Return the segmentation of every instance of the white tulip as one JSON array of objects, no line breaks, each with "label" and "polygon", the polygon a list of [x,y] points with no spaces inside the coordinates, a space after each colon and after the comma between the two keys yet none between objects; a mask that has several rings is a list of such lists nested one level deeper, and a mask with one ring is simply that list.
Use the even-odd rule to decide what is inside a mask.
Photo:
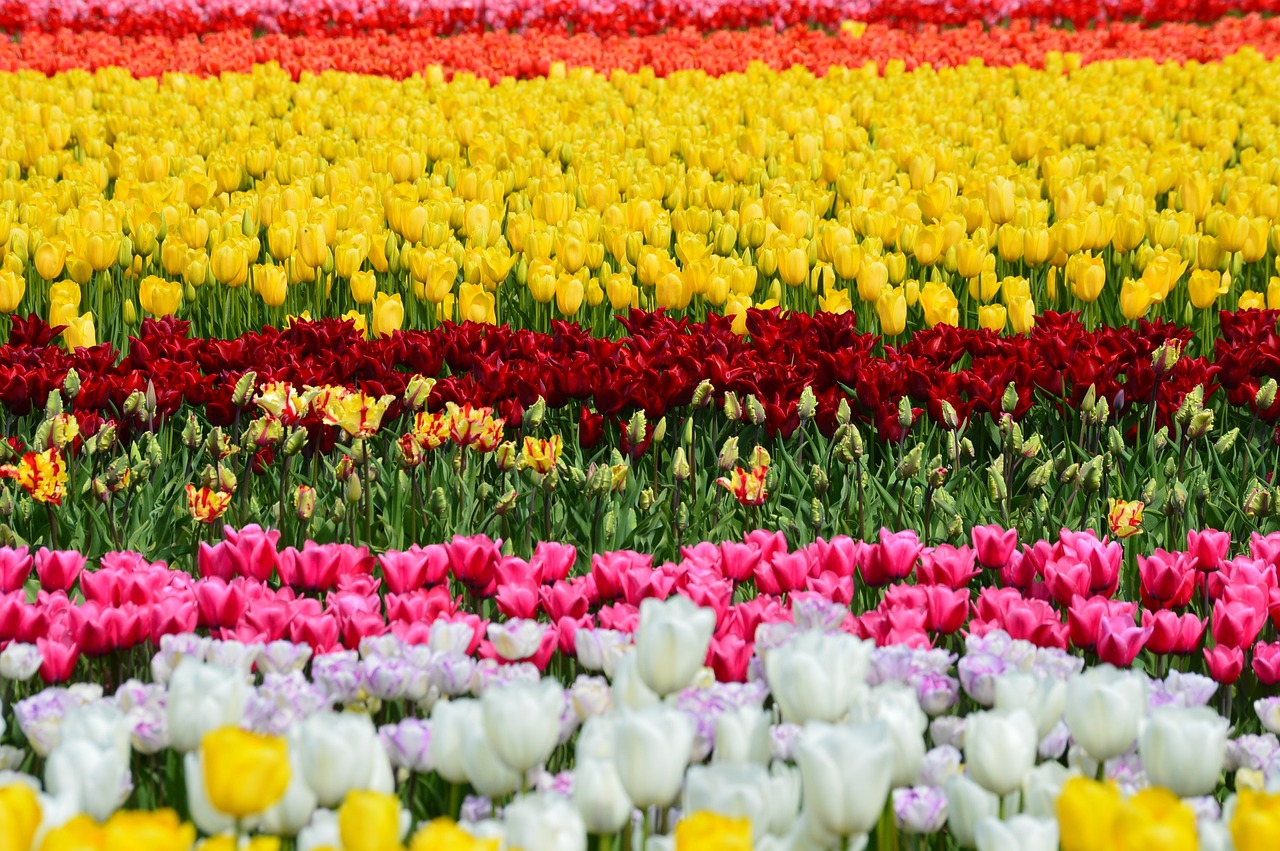
[{"label": "white tulip", "polygon": [[1156,710],[1147,721],[1139,739],[1139,755],[1148,780],[1154,785],[1166,787],[1181,797],[1192,797],[1211,794],[1217,787],[1225,759],[1226,739],[1230,722],[1207,707],[1181,707],[1167,706]]},{"label": "white tulip", "polygon": [[830,635],[813,630],[798,634],[783,645],[770,650],[765,661],[766,676],[775,699],[781,709],[784,720],[799,724],[813,721],[838,722],[846,715],[859,695],[865,691],[871,651],[875,645],[843,632]]},{"label": "white tulip", "polygon": [[1021,788],[1023,780],[1035,763],[1039,738],[1032,717],[1025,711],[988,710],[967,715],[964,755],[970,776],[985,788],[998,795],[1006,795]]},{"label": "white tulip", "polygon": [[[878,820],[889,794],[894,764],[894,748],[886,725],[882,720],[858,725],[834,726],[819,722],[808,724],[796,745],[796,758],[802,775],[805,815],[812,825],[825,833],[846,837],[869,832]],[[770,654],[773,659],[781,648],[775,648]]]},{"label": "white tulip", "polygon": [[187,753],[197,749],[206,733],[224,726],[239,726],[252,690],[242,672],[205,663],[190,657],[182,657],[173,672],[169,687],[167,699],[168,722],[171,746],[180,753]]},{"label": "white tulip", "polygon": [[290,781],[283,798],[261,815],[261,828],[266,833],[283,836],[295,836],[309,823],[317,806],[317,797],[308,784],[296,749],[290,747]]},{"label": "white tulip", "polygon": [[635,635],[635,653],[639,676],[651,690],[663,697],[681,690],[689,685],[704,663],[715,626],[715,615],[713,609],[700,607],[686,597],[675,595],[664,601],[652,597],[642,601],[639,608],[639,620]]},{"label": "white tulip", "polygon": [[793,827],[798,819],[801,802],[802,778],[799,768],[777,760],[770,768],[769,777],[769,789],[766,799],[766,829],[777,837],[785,836]]},{"label": "white tulip", "polygon": [[716,719],[713,760],[717,762],[757,763],[767,765],[771,755],[770,715],[760,708],[749,704],[722,712]]},{"label": "white tulip", "polygon": [[1022,807],[1025,814],[1043,818],[1056,818],[1056,801],[1063,785],[1070,777],[1078,773],[1057,762],[1045,762],[1034,767],[1024,778],[1023,788]]},{"label": "white tulip", "polygon": [[456,784],[465,783],[467,779],[463,756],[463,744],[467,730],[482,724],[482,711],[478,700],[467,698],[450,700],[441,700],[433,706],[431,716],[432,735],[430,745],[430,758],[436,772],[449,782]]},{"label": "white tulip", "polygon": [[692,754],[695,731],[693,722],[684,712],[671,707],[659,705],[621,713],[615,725],[615,763],[625,789],[637,807],[668,806],[675,801]]},{"label": "white tulip", "polygon": [[925,745],[923,734],[929,723],[928,717],[919,706],[914,689],[897,683],[888,683],[873,688],[864,699],[855,703],[850,712],[851,721],[870,721],[879,719],[885,722],[895,750],[891,785],[895,788],[916,785],[924,765]]},{"label": "white tulip", "polygon": [[1016,815],[1005,821],[995,817],[987,817],[978,822],[975,833],[977,851],[1057,851],[1060,842],[1057,819],[1039,818],[1026,815]]},{"label": "white tulip", "polygon": [[1075,740],[1093,760],[1102,761],[1124,754],[1132,747],[1138,736],[1140,722],[1146,711],[1147,681],[1142,675],[1131,672],[1123,672],[1109,665],[1100,665],[1073,677],[1068,684],[1063,717]]},{"label": "white tulip", "polygon": [[0,679],[23,682],[32,678],[39,669],[43,661],[42,654],[36,645],[17,642],[10,642],[0,653]]},{"label": "white tulip", "polygon": [[336,812],[329,810],[316,810],[311,821],[297,836],[297,851],[316,851],[327,848],[342,848]]},{"label": "white tulip", "polygon": [[948,806],[947,830],[961,848],[975,848],[975,832],[977,824],[985,817],[998,817],[999,809],[999,798],[976,783],[965,775],[957,775],[948,779],[945,789]]},{"label": "white tulip", "polygon": [[300,768],[321,807],[337,807],[351,790],[365,790],[389,793],[394,791],[389,759],[370,717],[359,713],[336,713],[327,711],[311,715],[290,730],[290,748],[297,751]]},{"label": "white tulip", "polygon": [[647,686],[639,674],[636,654],[632,652],[624,655],[617,661],[611,682],[612,700],[615,705],[622,708],[639,709],[659,703],[661,699],[657,693]]},{"label": "white tulip", "polygon": [[64,743],[73,739],[85,739],[100,747],[114,749],[127,764],[131,755],[130,729],[125,716],[115,705],[102,700],[87,705],[70,709],[64,718],[60,733],[60,742]]},{"label": "white tulip", "polygon": [[558,744],[565,707],[564,689],[557,680],[547,677],[535,683],[518,681],[487,689],[481,699],[483,726],[489,741],[500,758],[515,771],[523,773],[544,763]]},{"label": "white tulip", "polygon": [[[463,733],[461,757],[467,780],[480,794],[490,798],[495,798],[516,791],[520,786],[522,775],[501,759],[485,731],[484,723],[480,723],[466,729]],[[481,709],[481,721],[484,714]]]},{"label": "white tulip", "polygon": [[753,835],[757,838],[765,832],[766,826],[760,815],[767,811],[770,789],[769,773],[763,766],[755,764],[716,763],[711,765],[691,765],[686,775],[682,810],[688,813],[704,811],[732,818],[746,818],[751,820]]},{"label": "white tulip", "polygon": [[1055,677],[1017,672],[1002,675],[995,683],[995,708],[1001,710],[1023,709],[1030,714],[1036,726],[1038,740],[1043,740],[1054,728],[1062,716],[1065,704],[1067,687],[1066,682]]},{"label": "white tulip", "polygon": [[1202,820],[1198,821],[1198,838],[1200,851],[1233,851],[1234,845],[1225,817],[1222,821]]},{"label": "white tulip", "polygon": [[595,716],[586,720],[579,731],[575,754],[575,764],[590,759],[601,759],[612,763],[616,750],[616,722],[622,713],[611,713],[601,716]]},{"label": "white tulip", "polygon": [[45,768],[45,785],[49,795],[74,802],[75,811],[85,813],[100,822],[106,820],[127,798],[132,788],[129,760],[112,744],[101,744],[86,738],[75,738],[63,741],[50,753]]},{"label": "white tulip", "polygon": [[506,843],[509,848],[518,848],[524,851],[585,851],[587,833],[583,818],[570,802],[561,795],[547,794],[521,796],[506,807],[503,816],[506,827]]},{"label": "white tulip", "polygon": [[629,823],[634,807],[623,785],[617,770],[610,760],[578,757],[575,765],[572,801],[584,820],[586,832],[593,834],[611,835],[621,830]]}]

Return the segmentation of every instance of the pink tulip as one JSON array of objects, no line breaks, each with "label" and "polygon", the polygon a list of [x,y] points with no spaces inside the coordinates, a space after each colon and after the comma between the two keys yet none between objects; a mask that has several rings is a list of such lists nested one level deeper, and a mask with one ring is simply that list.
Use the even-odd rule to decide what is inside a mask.
[{"label": "pink tulip", "polygon": [[95,571],[83,571],[79,576],[80,589],[86,600],[106,606],[116,606],[124,602],[121,591],[122,585],[123,573],[120,569],[100,568]]},{"label": "pink tulip", "polygon": [[193,602],[170,597],[150,607],[150,615],[148,625],[149,639],[158,646],[163,635],[189,633],[196,629],[199,615],[197,607]]},{"label": "pink tulip", "polygon": [[624,599],[630,605],[637,606],[646,598],[667,599],[675,586],[676,576],[664,569],[657,570],[642,566],[633,566],[621,573],[619,577]]},{"label": "pink tulip", "polygon": [[42,546],[36,554],[34,561],[36,571],[42,588],[47,591],[69,591],[75,584],[88,559],[76,551],[52,551]]},{"label": "pink tulip", "polygon": [[1150,608],[1179,608],[1189,604],[1195,591],[1196,570],[1193,558],[1189,553],[1171,553],[1156,548],[1150,557],[1138,556],[1140,591],[1144,605]]},{"label": "pink tulip", "polygon": [[1217,602],[1214,606],[1211,627],[1212,636],[1216,644],[1242,649],[1249,646],[1253,643],[1265,622],[1266,612],[1246,602],[1240,601],[1229,602],[1224,599]]},{"label": "pink tulip", "polygon": [[709,541],[704,541],[691,546],[681,546],[681,558],[687,567],[697,566],[714,570],[717,574],[721,574],[722,553],[720,545]]},{"label": "pink tulip", "polygon": [[590,607],[590,601],[582,584],[557,579],[553,584],[540,586],[538,591],[541,608],[554,623],[564,618],[580,618],[588,614]]},{"label": "pink tulip", "polygon": [[[862,545],[848,536],[839,535],[828,541],[818,538],[808,549],[818,572],[830,572],[843,577],[852,577],[856,569],[861,555]],[[810,575],[817,575],[811,569]]]},{"label": "pink tulip", "polygon": [[756,584],[761,593],[777,595],[786,594],[802,588],[810,572],[810,565],[807,553],[801,550],[795,553],[778,552],[771,559],[759,561],[754,572]]},{"label": "pink tulip", "polygon": [[1004,629],[1012,638],[1026,640],[1039,647],[1051,647],[1066,650],[1069,644],[1068,628],[1061,620],[1056,610],[1047,602],[1034,599],[1024,599],[1008,607],[1001,622]]},{"label": "pink tulip", "polygon": [[1152,628],[1135,626],[1133,616],[1116,615],[1102,618],[1099,623],[1097,638],[1097,652],[1103,662],[1122,668],[1130,666],[1152,633]]},{"label": "pink tulip", "polygon": [[538,584],[548,584],[566,579],[576,563],[577,551],[575,546],[553,542],[544,541],[537,544],[530,565],[533,569]]},{"label": "pink tulip", "polygon": [[816,576],[811,576],[806,579],[805,590],[820,594],[823,598],[848,607],[852,602],[854,595],[854,583],[852,575],[840,575],[833,572],[824,572]]},{"label": "pink tulip", "polygon": [[35,641],[42,657],[42,661],[39,672],[42,679],[48,686],[69,681],[74,670],[80,654],[79,648],[73,641],[59,641],[40,638]]},{"label": "pink tulip", "polygon": [[911,530],[893,533],[883,527],[879,534],[879,543],[864,547],[859,567],[864,584],[874,587],[879,587],[894,581],[904,579],[910,575],[923,549],[915,532]]},{"label": "pink tulip", "polygon": [[1131,624],[1135,620],[1136,604],[1122,601],[1113,601],[1101,596],[1095,596],[1089,598],[1077,597],[1073,600],[1068,610],[1068,627],[1071,643],[1076,647],[1082,649],[1093,649],[1097,644],[1101,622],[1104,618],[1127,617]]},{"label": "pink tulip", "polygon": [[613,601],[623,595],[622,576],[634,568],[652,568],[652,557],[627,550],[592,555],[590,574],[593,578],[601,602]]},{"label": "pink tulip", "polygon": [[494,600],[499,610],[505,617],[512,618],[532,619],[536,616],[539,606],[539,587],[531,582],[514,582],[512,583],[499,585]]},{"label": "pink tulip", "polygon": [[342,575],[371,573],[376,562],[365,547],[354,547],[350,545],[333,543],[320,545],[308,540],[301,551],[291,547],[279,554],[277,566],[282,582],[298,590],[312,591],[333,589]]},{"label": "pink tulip", "polygon": [[922,554],[921,562],[916,572],[918,584],[943,585],[955,589],[966,587],[971,579],[980,572],[975,566],[976,552],[966,545],[957,548],[947,544],[925,550]]},{"label": "pink tulip", "polygon": [[277,547],[280,536],[279,530],[265,530],[256,524],[249,524],[237,531],[229,526],[224,527],[224,538],[236,553],[236,570],[239,575],[265,582],[269,580],[277,565]]},{"label": "pink tulip", "polygon": [[1215,681],[1225,685],[1231,685],[1238,679],[1243,670],[1244,659],[1242,650],[1238,648],[1220,645],[1212,649],[1205,649],[1203,653],[1210,675]]},{"label": "pink tulip", "polygon": [[339,619],[342,641],[349,648],[359,648],[364,639],[384,635],[388,630],[388,624],[378,611],[360,610]]},{"label": "pink tulip", "polygon": [[1092,596],[1090,592],[1091,572],[1088,565],[1083,562],[1068,557],[1052,561],[1045,566],[1045,584],[1053,599],[1060,605],[1069,606],[1074,598]]},{"label": "pink tulip", "polygon": [[785,536],[781,531],[771,532],[763,530],[755,530],[746,534],[744,538],[746,544],[755,547],[760,553],[762,559],[767,561],[772,558],[775,554],[787,552],[789,547]]},{"label": "pink tulip", "polygon": [[338,646],[340,626],[336,617],[326,614],[295,617],[289,624],[289,639],[296,643],[305,643],[311,646],[318,655],[330,652]]},{"label": "pink tulip", "polygon": [[228,582],[220,578],[209,578],[198,581],[193,588],[197,611],[197,622],[199,626],[209,628],[232,627],[240,620],[248,604],[248,600],[244,588],[244,580]]},{"label": "pink tulip", "polygon": [[638,607],[627,603],[620,602],[608,606],[602,607],[596,615],[601,628],[616,630],[622,632],[633,633],[638,625],[639,614]]},{"label": "pink tulip", "polygon": [[1253,647],[1252,662],[1252,667],[1260,682],[1264,685],[1274,685],[1280,682],[1280,642],[1270,643],[1257,642]]},{"label": "pink tulip", "polygon": [[927,604],[926,586],[919,586],[903,583],[889,585],[885,590],[880,608],[886,610],[895,608],[914,609],[924,610]]},{"label": "pink tulip", "polygon": [[24,611],[27,606],[25,591],[15,590],[7,593],[0,592],[0,643],[6,643],[18,637],[21,633],[25,615]]},{"label": "pink tulip", "polygon": [[31,572],[33,564],[33,559],[29,554],[28,548],[24,546],[19,548],[5,547],[0,547],[0,594],[11,592],[22,588]]},{"label": "pink tulip", "polygon": [[290,603],[282,600],[267,600],[263,599],[255,602],[244,610],[243,623],[255,632],[267,637],[268,641],[278,640],[290,633],[291,623],[295,617]]},{"label": "pink tulip", "polygon": [[746,680],[754,648],[753,644],[734,634],[725,634],[712,639],[708,654],[708,663],[715,673],[717,680],[724,682],[745,682]]},{"label": "pink tulip", "polygon": [[1017,545],[1017,529],[1004,530],[1000,525],[991,524],[984,526],[975,526],[971,531],[971,537],[978,563],[989,569],[998,569],[1006,564],[1016,549]]},{"label": "pink tulip", "polygon": [[1250,539],[1250,552],[1253,558],[1264,561],[1273,566],[1280,564],[1280,533],[1270,533],[1264,536],[1254,532]]},{"label": "pink tulip", "polygon": [[474,591],[487,596],[492,594],[497,565],[501,559],[500,544],[483,535],[476,535],[471,537],[454,536],[450,543],[445,545],[449,556],[450,569],[456,579]]},{"label": "pink tulip", "polygon": [[1229,533],[1212,529],[1208,529],[1200,531],[1192,530],[1188,531],[1187,540],[1187,551],[1195,560],[1197,570],[1207,572],[1217,570],[1219,565],[1226,557],[1231,541]]},{"label": "pink tulip", "polygon": [[414,543],[408,550],[384,552],[378,559],[387,588],[392,593],[404,593],[425,587],[438,585],[446,580],[449,564],[449,554],[444,546],[436,544],[420,547]]},{"label": "pink tulip", "polygon": [[762,554],[759,548],[749,544],[726,541],[720,545],[722,556],[722,568],[725,576],[736,583],[741,583],[746,581],[754,575],[755,568],[762,558]]},{"label": "pink tulip", "polygon": [[561,653],[569,657],[575,656],[576,651],[576,637],[578,629],[591,629],[595,626],[592,618],[587,614],[580,617],[562,617],[554,621],[557,638],[557,646]]},{"label": "pink tulip", "polygon": [[947,635],[957,632],[964,624],[968,617],[970,605],[970,598],[967,590],[955,590],[938,585],[923,587],[926,595],[927,625],[929,631]]},{"label": "pink tulip", "polygon": [[420,621],[428,624],[443,614],[450,614],[457,611],[458,601],[451,597],[447,586],[438,585],[431,588],[400,594],[388,593],[385,598],[386,612],[388,620],[409,622]]},{"label": "pink tulip", "polygon": [[1142,626],[1153,629],[1145,647],[1155,653],[1185,655],[1192,652],[1198,647],[1207,623],[1190,612],[1180,617],[1170,610],[1151,611],[1146,609],[1142,613]]}]

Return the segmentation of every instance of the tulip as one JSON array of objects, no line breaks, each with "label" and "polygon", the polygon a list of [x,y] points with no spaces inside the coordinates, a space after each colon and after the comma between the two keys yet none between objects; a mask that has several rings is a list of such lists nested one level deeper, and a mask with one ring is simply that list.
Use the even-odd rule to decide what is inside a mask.
[{"label": "tulip", "polygon": [[769,772],[764,766],[753,764],[716,763],[711,765],[696,765],[689,768],[686,776],[682,807],[683,812],[708,812],[732,818],[753,819],[757,837],[765,832],[765,820],[762,816],[767,810],[771,789]]},{"label": "tulip", "polygon": [[372,271],[356,271],[350,277],[350,288],[353,300],[358,304],[368,304],[374,300],[377,287],[376,277]]},{"label": "tulip", "polygon": [[942,829],[947,819],[947,798],[942,790],[933,786],[919,786],[894,789],[892,795],[892,802],[896,823],[900,830],[915,834],[933,834]]},{"label": "tulip", "polygon": [[671,805],[675,800],[692,754],[694,729],[689,717],[678,709],[657,705],[622,713],[615,726],[616,766],[624,788],[635,805],[641,809],[652,806],[665,807]]},{"label": "tulip", "polygon": [[716,717],[713,759],[717,762],[769,764],[771,743],[769,717],[763,710],[753,706],[743,706],[723,712]]},{"label": "tulip", "polygon": [[[498,754],[486,732],[485,725],[481,724],[466,728],[461,744],[461,760],[467,781],[483,796],[495,798],[515,792],[521,784],[522,775],[513,769]],[[484,713],[482,706],[481,711],[482,720]]]},{"label": "tulip", "polygon": [[76,738],[63,742],[53,749],[45,766],[45,786],[50,795],[72,801],[73,811],[86,813],[98,821],[105,821],[125,800],[131,791],[129,756],[110,744],[97,743],[86,738]]},{"label": "tulip", "polygon": [[32,846],[32,842],[42,818],[40,802],[35,791],[24,783],[12,782],[0,789],[0,840],[6,843],[3,847],[17,849],[26,849]]},{"label": "tulip", "polygon": [[1139,723],[1146,711],[1146,684],[1140,675],[1125,673],[1109,665],[1103,665],[1089,670],[1069,680],[1063,716],[1072,735],[1090,757],[1100,762],[1125,753],[1137,740]]},{"label": "tulip", "polygon": [[572,801],[583,819],[586,832],[593,834],[610,835],[619,831],[629,822],[634,806],[625,789],[617,769],[611,761],[597,758],[584,759],[580,755],[575,763]]},{"label": "tulip", "polygon": [[181,284],[163,279],[156,276],[147,276],[142,279],[139,285],[139,295],[142,309],[153,316],[160,317],[175,315],[182,302],[183,295]]},{"label": "tulip", "polygon": [[717,849],[721,851],[748,851],[752,850],[751,821],[744,817],[729,817],[722,814],[696,811],[684,816],[676,825],[674,833],[674,848],[678,851],[691,851],[695,849]]},{"label": "tulip", "polygon": [[371,329],[375,337],[379,339],[388,336],[402,327],[404,319],[404,310],[400,294],[389,296],[383,293],[379,293],[375,296],[372,311],[372,318]]},{"label": "tulip", "polygon": [[553,793],[519,796],[504,809],[503,817],[508,847],[519,848],[523,851],[587,851],[585,821],[571,803],[562,796]]},{"label": "tulip", "polygon": [[263,832],[283,836],[295,836],[309,823],[316,808],[317,800],[301,771],[301,765],[296,752],[291,750],[289,756],[289,782],[282,799],[261,814],[260,827]]},{"label": "tulip", "polygon": [[205,791],[211,805],[216,809],[237,819],[261,813],[283,798],[290,781],[288,747],[284,739],[273,736],[264,736],[232,727],[223,727],[205,734],[201,743],[201,759]]},{"label": "tulip", "polygon": [[769,650],[765,658],[766,675],[784,719],[792,723],[803,724],[811,720],[834,722],[840,720],[849,710],[865,684],[870,662],[871,645],[843,632],[829,635],[814,631],[808,631],[797,636],[782,646]]},{"label": "tulip", "polygon": [[903,288],[883,289],[875,302],[875,308],[880,324],[881,333],[888,336],[895,336],[904,332],[906,326],[907,302]]},{"label": "tulip", "polygon": [[1040,739],[1031,715],[1022,710],[993,710],[970,714],[966,719],[964,755],[970,775],[978,784],[998,795],[1006,795],[1020,788],[1024,777],[1035,763],[1038,743]]},{"label": "tulip", "polygon": [[297,749],[299,765],[320,806],[332,808],[338,805],[351,790],[391,793],[394,789],[389,760],[368,714],[320,712],[306,718],[290,732],[290,750]]},{"label": "tulip", "polygon": [[1230,835],[1236,851],[1260,851],[1275,848],[1280,839],[1280,795],[1244,789],[1239,791],[1229,823]]},{"label": "tulip", "polygon": [[1137,851],[1156,847],[1173,851],[1194,851],[1198,846],[1195,811],[1171,792],[1165,789],[1152,787],[1140,791],[1123,804],[1116,819],[1113,846],[1120,851]]},{"label": "tulip", "polygon": [[1152,714],[1139,739],[1139,752],[1144,770],[1152,784],[1165,787],[1184,798],[1210,794],[1216,789],[1224,761],[1229,721],[1210,709],[1203,707],[1163,707]]},{"label": "tulip", "polygon": [[337,813],[338,829],[344,851],[384,851],[398,847],[401,834],[400,802],[393,794],[353,790],[345,798]]},{"label": "tulip", "polygon": [[715,615],[712,610],[700,607],[685,597],[676,595],[664,601],[652,598],[646,599],[641,603],[639,624],[635,633],[636,670],[642,681],[661,698],[687,687],[705,661],[715,623]]},{"label": "tulip", "polygon": [[874,722],[852,726],[833,726],[820,722],[812,722],[806,726],[796,746],[796,757],[802,776],[805,813],[822,831],[842,838],[869,832],[879,819],[889,794],[893,754],[884,722]]},{"label": "tulip", "polygon": [[1144,504],[1140,501],[1129,501],[1113,499],[1110,502],[1110,509],[1108,513],[1108,522],[1112,533],[1115,537],[1123,539],[1141,533],[1141,527]]},{"label": "tulip", "polygon": [[948,831],[960,847],[974,848],[976,844],[976,828],[980,822],[989,817],[998,817],[1000,801],[998,797],[985,789],[964,775],[955,775],[948,779],[945,788],[948,811]]},{"label": "tulip", "polygon": [[1000,710],[1025,710],[1031,717],[1036,725],[1037,741],[1046,737],[1061,718],[1064,709],[1067,689],[1064,681],[1055,677],[1014,672],[1000,677],[995,684],[995,709]]},{"label": "tulip", "polygon": [[514,770],[523,773],[544,763],[559,742],[561,718],[565,707],[564,689],[558,681],[548,678],[534,683],[516,682],[487,689],[481,699],[484,728],[490,742],[500,758]]},{"label": "tulip", "polygon": [[238,725],[243,717],[249,697],[250,688],[241,672],[187,658],[177,665],[170,682],[167,702],[168,722],[172,747],[181,753],[195,751],[206,734],[220,727]]}]

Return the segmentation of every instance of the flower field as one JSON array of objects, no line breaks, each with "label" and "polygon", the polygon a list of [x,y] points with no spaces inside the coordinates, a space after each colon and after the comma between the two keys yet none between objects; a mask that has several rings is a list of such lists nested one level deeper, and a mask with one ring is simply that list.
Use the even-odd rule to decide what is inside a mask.
[{"label": "flower field", "polygon": [[1280,847],[1280,69],[1280,21],[1273,0],[962,0],[706,0],[677,4],[633,0],[0,2],[0,342],[0,851],[490,851],[953,851],[1258,851]]}]

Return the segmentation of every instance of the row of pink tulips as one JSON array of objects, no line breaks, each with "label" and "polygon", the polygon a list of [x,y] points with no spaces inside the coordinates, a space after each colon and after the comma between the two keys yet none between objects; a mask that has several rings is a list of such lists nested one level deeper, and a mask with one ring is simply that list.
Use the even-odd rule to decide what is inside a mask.
[{"label": "row of pink tulips", "polygon": [[558,652],[586,665],[634,632],[641,600],[680,594],[714,611],[717,625],[707,660],[721,680],[744,680],[762,627],[793,620],[796,605],[835,604],[840,628],[883,645],[950,646],[958,632],[982,636],[998,629],[1042,647],[1078,650],[1124,668],[1146,650],[1149,658],[1200,655],[1214,679],[1231,684],[1250,666],[1262,683],[1280,682],[1280,644],[1266,641],[1280,617],[1280,534],[1252,537],[1245,551],[1230,558],[1231,537],[1215,530],[1189,533],[1186,551],[1139,554],[1127,571],[1124,543],[1064,529],[1058,540],[1019,545],[1016,532],[991,525],[972,529],[972,545],[923,548],[914,532],[881,532],[877,543],[840,537],[791,550],[781,532],[752,531],[743,542],[704,543],[684,549],[681,562],[654,565],[650,556],[628,550],[595,555],[581,572],[574,547],[542,542],[530,561],[503,554],[501,544],[479,535],[375,556],[363,547],[329,543],[277,550],[278,533],[252,526],[228,529],[222,542],[202,546],[193,574],[128,552],[108,553],[94,569],[76,552],[0,548],[0,642],[19,641],[41,647],[46,681],[69,679],[80,656],[101,657],[197,629],[252,645],[287,639],[327,653],[389,632],[410,643],[426,642],[436,621],[465,625],[467,653],[507,661],[531,661],[543,670]]}]

